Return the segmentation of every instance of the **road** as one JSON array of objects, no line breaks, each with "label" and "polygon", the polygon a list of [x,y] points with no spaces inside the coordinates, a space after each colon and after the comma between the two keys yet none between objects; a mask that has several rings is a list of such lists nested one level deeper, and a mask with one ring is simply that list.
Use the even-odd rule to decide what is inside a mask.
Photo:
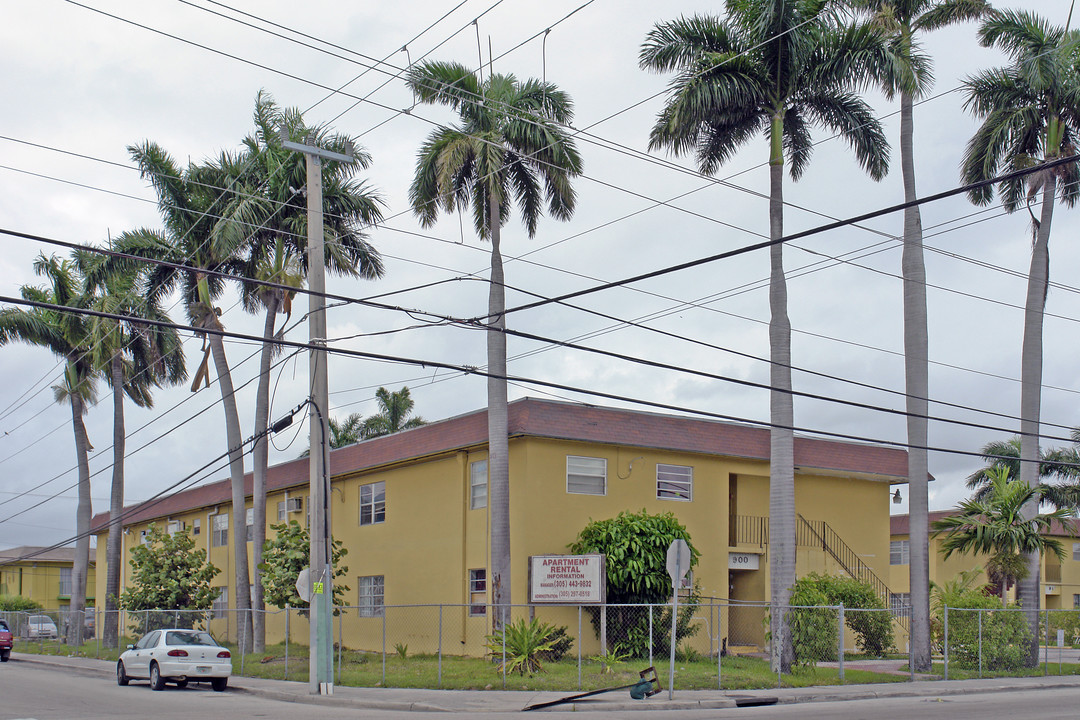
[{"label": "road", "polygon": [[[13,661],[0,665],[0,720],[30,719],[39,720],[110,720],[152,717],[163,720],[199,718],[266,718],[270,720],[294,720],[298,718],[384,720],[447,719],[447,713],[396,712],[282,702],[232,690],[216,694],[208,686],[194,685],[182,690],[171,687],[161,692],[152,692],[144,682],[123,688],[99,675],[79,674],[59,669]],[[1080,702],[1080,689],[1045,689],[1040,691],[975,693],[938,698],[885,698],[825,703],[811,703],[752,708],[663,712],[661,716],[672,720],[806,718],[827,718],[839,720],[874,720],[917,717],[921,720],[951,720],[1020,717],[1039,719],[1075,719]],[[608,712],[597,710],[585,715],[594,720],[621,717],[643,720],[660,714],[637,711]],[[484,720],[500,720],[520,715],[516,713],[483,713]],[[539,718],[570,718],[570,713],[545,711]],[[573,715],[580,720],[581,712]]]}]

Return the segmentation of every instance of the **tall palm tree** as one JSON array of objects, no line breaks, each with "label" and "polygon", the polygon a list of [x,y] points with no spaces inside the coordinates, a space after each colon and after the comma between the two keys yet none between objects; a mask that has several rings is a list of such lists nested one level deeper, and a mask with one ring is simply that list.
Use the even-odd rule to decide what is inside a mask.
[{"label": "tall palm tree", "polygon": [[1033,554],[1037,557],[1050,550],[1062,561],[1066,555],[1061,541],[1047,534],[1053,520],[1071,526],[1071,511],[1059,508],[1049,513],[1030,516],[1026,508],[1031,505],[1038,507],[1043,495],[1041,488],[1031,488],[1023,481],[1009,478],[1008,468],[1002,466],[990,472],[990,491],[984,500],[970,499],[961,502],[953,513],[935,522],[933,526],[936,535],[944,535],[941,545],[944,559],[948,559],[954,552],[990,555],[986,570],[1001,586],[1001,600],[1005,606],[1008,581],[1024,579],[1030,570],[1022,556]]},{"label": "tall palm tree", "polygon": [[[243,179],[233,184],[230,201],[223,214],[236,222],[222,226],[248,248],[242,295],[245,309],[252,313],[264,312],[264,341],[260,357],[260,373],[256,396],[253,456],[253,608],[263,610],[263,589],[259,577],[266,526],[266,476],[268,464],[268,444],[265,432],[268,425],[270,365],[277,346],[272,341],[280,331],[275,331],[277,314],[291,315],[292,294],[259,281],[300,288],[307,271],[307,207],[299,195],[307,180],[304,154],[282,148],[279,131],[284,129],[291,139],[310,143],[345,154],[351,147],[356,160],[352,165],[331,161],[322,162],[325,264],[332,273],[374,280],[384,273],[381,257],[368,241],[364,228],[382,221],[382,198],[365,184],[353,179],[357,171],[369,168],[372,156],[358,149],[355,139],[331,133],[324,126],[307,127],[299,109],[281,109],[267,92],[258,93],[254,114],[255,132],[243,140],[244,150],[238,164],[243,170]],[[262,652],[265,642],[265,629],[262,612],[254,613],[254,652]]]},{"label": "tall palm tree", "polygon": [[[1073,429],[1072,434],[1073,445],[1069,447],[1048,449],[1040,452],[1039,477],[1043,494],[1042,501],[1059,508],[1076,509],[1080,506],[1080,429]],[[1006,441],[992,441],[983,446],[981,453],[989,464],[970,474],[966,480],[967,487],[975,491],[973,498],[977,500],[985,499],[993,488],[992,477],[997,468],[1005,468],[1010,479],[1018,479],[1020,475],[1021,437],[1015,436]]]},{"label": "tall palm tree", "polygon": [[[887,59],[880,35],[865,24],[842,25],[823,2],[777,2],[773,0],[726,0],[727,17],[695,16],[658,24],[649,33],[639,55],[641,67],[660,72],[676,71],[667,99],[650,134],[650,149],[664,148],[676,155],[695,154],[701,173],[712,174],[745,143],[760,132],[769,142],[770,186],[769,219],[771,240],[783,238],[783,167],[787,159],[792,179],[797,180],[807,169],[812,153],[811,126],[820,125],[843,137],[872,178],[879,179],[887,172],[889,147],[878,121],[855,89],[884,70]],[[770,251],[770,416],[772,424],[770,458],[770,565],[774,669],[788,671],[794,656],[784,611],[795,577],[795,511],[794,507],[793,404],[791,392],[790,327],[781,243],[775,242]]]},{"label": "tall palm tree", "polygon": [[[64,361],[64,372],[61,384],[52,387],[56,401],[71,407],[78,472],[78,498],[76,514],[76,542],[69,610],[71,618],[82,618],[85,607],[89,552],[90,519],[92,514],[88,454],[90,447],[83,419],[88,407],[96,402],[96,380],[99,374],[94,364],[90,328],[84,315],[50,308],[35,307],[30,309],[6,308],[0,311],[0,345],[18,341],[47,348]],[[47,287],[24,286],[19,290],[24,299],[57,306],[83,310],[89,307],[90,299],[83,284],[83,279],[74,262],[40,254],[34,261],[34,272],[48,281]],[[82,644],[83,621],[68,622],[67,641],[70,647],[78,647]]]},{"label": "tall palm tree", "polygon": [[[224,153],[216,160],[182,169],[159,145],[148,141],[128,148],[142,175],[155,189],[165,230],[140,229],[123,233],[115,242],[115,250],[137,258],[167,261],[181,268],[157,264],[147,273],[147,301],[157,303],[178,288],[191,325],[204,331],[204,356],[192,384],[192,392],[209,383],[209,360],[213,359],[224,410],[231,485],[234,582],[240,641],[246,649],[252,647],[250,579],[246,540],[246,507],[242,437],[231,373],[222,336],[218,333],[224,329],[215,301],[225,289],[225,279],[205,272],[211,270],[239,275],[242,271],[243,235],[233,229],[234,220],[220,218],[225,190],[244,173],[237,157]],[[139,261],[112,257],[97,271],[105,275],[132,270],[140,265]]]},{"label": "tall palm tree", "polygon": [[[1037,167],[1042,163],[1076,155],[1080,120],[1080,75],[1076,70],[1075,52],[1080,34],[1052,24],[1031,12],[1007,10],[993,12],[979,28],[979,41],[985,47],[998,47],[1011,61],[1010,65],[981,72],[965,81],[965,107],[983,122],[966,147],[962,164],[963,181],[969,183],[988,179],[1008,170]],[[1080,169],[1075,161],[1002,183],[997,190],[1003,207],[1009,212],[1025,207],[1031,212],[1034,229],[1025,308],[1021,366],[1021,429],[1020,477],[1032,490],[1039,485],[1039,441],[1041,406],[1043,322],[1049,275],[1049,243],[1055,200],[1074,207],[1080,195]],[[1038,555],[1028,555],[1029,574],[1017,587],[1035,639],[1041,599]],[[976,205],[992,202],[996,188],[987,185],[969,194]],[[1029,654],[1029,665],[1037,661],[1037,641],[1033,639]],[[1038,219],[1032,207],[1040,192],[1042,196]],[[1033,516],[1038,506],[1032,505],[1027,512]]]},{"label": "tall palm tree", "polygon": [[408,387],[402,387],[400,391],[392,392],[381,386],[376,392],[376,397],[379,407],[379,412],[367,418],[364,422],[361,430],[362,438],[367,439],[391,434],[404,430],[421,426],[427,423],[422,417],[416,416],[410,417],[414,406]]},{"label": "tall palm tree", "polygon": [[930,613],[929,604],[928,465],[928,337],[924,258],[920,209],[917,204],[913,140],[913,102],[931,89],[931,60],[919,51],[917,35],[981,17],[990,9],[985,0],[855,0],[855,5],[870,14],[872,21],[888,34],[893,72],[885,77],[882,86],[888,100],[900,96],[900,152],[905,202],[911,204],[904,210],[904,234],[902,262],[904,313],[905,377],[908,444],[908,469],[911,551],[910,557],[911,649],[913,668],[918,672],[929,672],[931,665]]},{"label": "tall palm tree", "polygon": [[[89,321],[93,347],[102,374],[112,389],[114,414],[113,439],[113,468],[110,503],[111,527],[107,538],[106,557],[105,610],[102,637],[106,647],[117,647],[119,640],[118,606],[122,555],[122,526],[119,522],[124,502],[124,476],[126,437],[123,399],[125,394],[139,407],[153,407],[152,388],[184,382],[187,374],[181,340],[176,330],[142,322],[146,320],[172,322],[165,311],[155,304],[147,302],[140,282],[144,273],[106,276],[99,287],[88,286],[94,309],[123,317],[124,319],[97,317]],[[86,251],[75,252],[76,263],[86,277],[94,276],[94,268],[105,260],[103,256]]]},{"label": "tall palm tree", "polygon": [[582,164],[573,139],[565,129],[573,118],[572,99],[554,85],[534,79],[522,81],[509,74],[490,74],[482,82],[462,63],[428,61],[411,69],[407,82],[421,103],[445,105],[458,113],[460,125],[440,127],[433,131],[420,149],[410,195],[411,206],[425,228],[434,225],[441,210],[448,213],[471,208],[476,232],[491,243],[491,270],[488,305],[487,368],[491,544],[491,575],[494,604],[501,605],[512,602],[509,521],[509,475],[504,276],[501,252],[501,226],[509,220],[515,199],[529,237],[534,237],[546,198],[548,212],[559,220],[569,219],[575,208],[575,194],[570,181],[581,173]]}]

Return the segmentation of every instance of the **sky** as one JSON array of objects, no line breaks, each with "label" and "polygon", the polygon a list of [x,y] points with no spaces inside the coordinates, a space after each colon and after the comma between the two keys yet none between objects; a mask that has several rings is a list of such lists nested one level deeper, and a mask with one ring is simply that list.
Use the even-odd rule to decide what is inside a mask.
[{"label": "sky", "polygon": [[[385,201],[385,223],[368,231],[387,268],[380,281],[329,278],[327,291],[455,317],[484,315],[489,250],[471,228],[471,217],[445,216],[432,228],[422,228],[407,204],[417,151],[433,128],[456,120],[446,108],[416,105],[399,75],[420,58],[491,64],[496,72],[548,79],[572,96],[584,173],[575,182],[577,210],[569,222],[544,217],[530,239],[516,216],[502,230],[509,307],[754,244],[768,235],[767,141],[755,137],[711,179],[697,174],[693,159],[648,152],[648,136],[670,78],[638,69],[638,51],[653,24],[696,13],[722,13],[721,2],[610,0],[408,0],[405,4],[317,2],[233,1],[37,0],[6,4],[0,35],[4,113],[0,114],[0,229],[97,245],[128,229],[161,227],[153,192],[135,171],[126,147],[150,138],[184,165],[236,149],[250,131],[257,92],[356,139],[374,158],[363,178]],[[508,339],[509,374],[624,397],[621,401],[514,381],[509,397],[534,396],[650,410],[636,400],[767,423],[768,390],[551,345],[562,340],[736,380],[768,384],[768,256],[760,250],[577,299],[579,309],[550,305],[509,315],[509,326],[550,340]],[[931,509],[947,509],[968,494],[963,479],[981,465],[971,454],[991,440],[1006,440],[1018,429],[1020,346],[1031,231],[1028,215],[972,205],[961,196],[924,205],[930,354]],[[795,422],[802,432],[839,433],[871,441],[905,443],[900,216],[899,212],[786,244],[795,390],[870,405],[870,410],[802,396],[795,399]],[[0,349],[0,547],[61,543],[74,535],[76,471],[70,412],[52,399],[62,368],[46,349],[12,344]],[[228,472],[195,473],[226,449],[217,387],[194,392],[183,386],[157,391],[153,410],[127,409],[126,502],[137,503],[185,479],[214,481]],[[925,35],[922,48],[934,59],[936,86],[914,112],[918,191],[922,197],[957,187],[962,153],[978,122],[963,109],[962,80],[1004,60],[997,51],[978,47],[972,23]],[[813,162],[799,182],[785,182],[785,229],[789,234],[901,203],[897,106],[872,89],[865,93],[894,147],[891,173],[880,183],[867,178],[844,143],[816,128]],[[1043,408],[1044,447],[1066,445],[1077,413],[1080,294],[1069,277],[1078,260],[1078,213],[1059,206],[1051,232],[1051,287],[1046,308]],[[460,372],[337,356],[328,364],[332,416],[375,413],[375,389],[410,387],[418,415],[433,421],[483,408],[485,380]],[[346,305],[328,310],[329,334],[335,347],[463,366],[484,366],[484,337],[476,330],[431,325],[419,314]],[[106,385],[88,415],[94,513],[108,509],[113,420]],[[31,270],[35,256],[65,249],[0,233],[0,296],[17,297],[21,285],[42,283]],[[257,346],[228,341],[244,437],[252,433]],[[302,356],[283,361],[272,374],[272,420],[306,396],[307,360]],[[262,324],[229,293],[220,301],[226,330],[259,335]],[[306,424],[275,436],[271,462],[295,459],[307,441]],[[1016,0],[1007,6],[1037,11],[1062,25],[1070,8],[1065,0]],[[199,361],[199,340],[184,342],[192,374]],[[646,325],[667,335],[601,318],[587,310]],[[306,342],[306,323],[286,335]]]}]

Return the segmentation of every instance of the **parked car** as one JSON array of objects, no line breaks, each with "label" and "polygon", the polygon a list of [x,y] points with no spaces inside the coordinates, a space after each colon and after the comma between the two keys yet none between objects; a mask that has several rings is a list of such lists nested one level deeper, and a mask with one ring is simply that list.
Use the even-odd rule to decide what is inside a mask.
[{"label": "parked car", "polygon": [[0,662],[7,662],[13,649],[14,639],[9,627],[4,620],[0,620]]},{"label": "parked car", "polygon": [[[92,607],[84,610],[83,641],[93,639],[96,627],[95,618],[95,611]],[[65,615],[63,619],[62,635],[67,638],[70,615]]]},{"label": "parked car", "polygon": [[117,685],[125,686],[133,679],[149,679],[151,690],[160,691],[170,682],[181,688],[186,687],[189,681],[210,682],[214,690],[220,692],[225,690],[232,671],[231,653],[228,649],[221,646],[205,631],[190,629],[164,629],[153,631],[145,635],[134,645],[128,645],[126,651],[120,655],[116,668]]},{"label": "parked car", "polygon": [[58,638],[58,632],[57,627],[52,618],[46,615],[30,615],[27,620],[26,624],[23,628],[23,635],[27,638]]}]

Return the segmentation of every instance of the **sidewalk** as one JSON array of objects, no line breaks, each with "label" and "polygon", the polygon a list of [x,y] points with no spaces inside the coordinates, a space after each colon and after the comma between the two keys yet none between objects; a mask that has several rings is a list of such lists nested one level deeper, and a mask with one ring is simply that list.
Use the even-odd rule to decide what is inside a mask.
[{"label": "sidewalk", "polygon": [[[676,691],[673,700],[669,700],[667,691],[640,701],[631,700],[627,689],[550,708],[559,711],[618,710],[641,710],[645,711],[719,709],[776,701],[780,703],[806,703],[896,697],[940,697],[979,692],[1080,688],[1080,675],[961,680],[957,681],[928,680],[911,683],[890,683],[731,691]],[[312,696],[306,683],[233,676],[229,683],[230,690],[288,702],[382,710],[474,713],[519,711],[529,705],[567,697],[575,692],[476,691],[391,688],[360,688],[336,686],[332,696]],[[114,682],[115,668],[114,662],[89,658],[12,654],[11,661],[63,668]]]}]

